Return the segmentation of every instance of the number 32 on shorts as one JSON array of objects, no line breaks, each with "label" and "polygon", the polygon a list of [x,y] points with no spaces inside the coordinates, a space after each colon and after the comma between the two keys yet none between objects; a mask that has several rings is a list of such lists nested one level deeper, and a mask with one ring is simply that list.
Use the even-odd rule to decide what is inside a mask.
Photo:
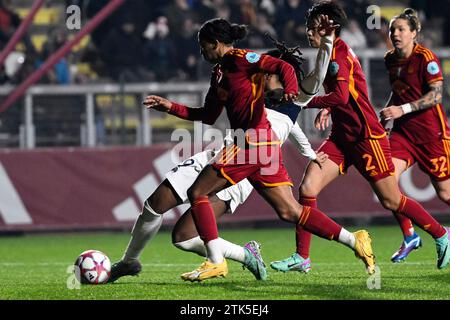
[{"label": "number 32 on shorts", "polygon": [[430,159],[430,161],[433,166],[433,167],[431,170],[432,173],[439,172],[443,173],[447,172],[447,159],[445,156],[441,156],[441,157]]}]

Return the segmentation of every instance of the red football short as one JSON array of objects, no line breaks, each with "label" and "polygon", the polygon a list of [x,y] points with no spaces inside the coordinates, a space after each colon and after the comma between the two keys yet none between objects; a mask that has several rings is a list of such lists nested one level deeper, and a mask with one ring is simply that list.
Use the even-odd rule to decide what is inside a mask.
[{"label": "red football short", "polygon": [[320,147],[318,152],[322,151],[328,154],[329,158],[339,166],[341,174],[345,174],[348,168],[352,165],[369,181],[374,182],[394,174],[395,170],[391,157],[389,142],[386,136],[380,139],[367,139],[357,142],[336,142],[328,138]]},{"label": "red football short", "polygon": [[264,187],[272,187],[284,185],[294,186],[282,162],[282,155],[280,145],[266,145],[239,147],[235,144],[223,148],[211,165],[226,179],[233,185],[246,178],[247,178],[252,185]]},{"label": "red football short", "polygon": [[433,179],[439,181],[447,180],[450,176],[450,140],[443,139],[438,141],[424,144],[414,144],[411,142],[404,136],[400,133],[396,132],[392,132],[389,139],[390,141],[392,152],[392,157],[395,158],[404,160],[408,163],[408,167],[413,165],[417,161],[419,168],[427,174]]}]

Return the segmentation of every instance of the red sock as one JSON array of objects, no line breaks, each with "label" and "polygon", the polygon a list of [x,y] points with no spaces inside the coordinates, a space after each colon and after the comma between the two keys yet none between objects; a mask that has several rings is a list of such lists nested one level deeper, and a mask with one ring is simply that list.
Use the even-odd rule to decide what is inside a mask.
[{"label": "red sock", "polygon": [[218,233],[216,221],[214,213],[207,196],[203,196],[198,198],[192,203],[191,210],[192,216],[198,233],[201,239],[206,243],[210,241],[218,238]]},{"label": "red sock", "polygon": [[414,228],[410,219],[403,215],[395,212],[393,212],[394,216],[399,224],[401,229],[404,236],[404,237],[411,236],[414,232]]},{"label": "red sock", "polygon": [[397,211],[400,214],[402,214],[413,221],[417,225],[422,229],[430,234],[435,239],[443,236],[446,232],[442,225],[439,224],[421,205],[412,199],[402,195],[402,197],[399,208]]},{"label": "red sock", "polygon": [[[304,229],[300,224],[296,224],[296,248],[297,252],[301,257],[305,259],[309,257],[310,253],[310,246],[311,242],[312,234]],[[299,196],[299,203],[304,206],[308,206],[312,208],[317,208],[317,201],[315,197]]]},{"label": "red sock", "polygon": [[315,208],[312,208],[307,206],[303,206],[303,209],[299,219],[298,225],[300,225],[306,230],[316,235],[329,240],[337,240],[342,227],[335,222],[319,210]]}]

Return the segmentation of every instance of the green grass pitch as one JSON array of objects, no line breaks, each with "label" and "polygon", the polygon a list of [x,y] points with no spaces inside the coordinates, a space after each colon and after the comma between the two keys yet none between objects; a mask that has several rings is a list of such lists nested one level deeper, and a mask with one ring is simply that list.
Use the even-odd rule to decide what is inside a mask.
[{"label": "green grass pitch", "polygon": [[[72,265],[79,253],[88,249],[97,249],[107,253],[113,263],[120,258],[129,240],[129,233],[118,233],[35,235],[16,237],[0,237],[0,299],[87,299],[92,300],[117,299],[188,300],[205,299],[256,300],[379,299],[450,299],[450,268],[437,271],[435,246],[434,241],[426,234],[420,232],[425,246],[411,254],[407,262],[400,264],[392,264],[389,259],[400,243],[401,237],[398,227],[369,227],[373,240],[373,246],[381,272],[380,277],[380,288],[368,290],[363,263],[355,258],[351,250],[337,243],[313,237],[311,256],[313,270],[307,275],[295,272],[287,273],[278,273],[268,268],[269,278],[267,282],[256,281],[250,272],[242,269],[240,264],[229,260],[229,275],[225,278],[213,279],[200,283],[183,282],[180,278],[181,273],[195,269],[202,261],[202,257],[181,251],[172,246],[169,232],[160,232],[146,248],[142,256],[143,271],[139,277],[124,277],[113,284],[103,285],[83,285],[78,289],[69,289],[67,268]],[[287,257],[294,251],[294,229],[260,229],[222,230],[220,234],[223,238],[242,244],[252,239],[262,242],[262,253],[267,265],[274,260]],[[357,228],[348,228],[354,232]]]}]

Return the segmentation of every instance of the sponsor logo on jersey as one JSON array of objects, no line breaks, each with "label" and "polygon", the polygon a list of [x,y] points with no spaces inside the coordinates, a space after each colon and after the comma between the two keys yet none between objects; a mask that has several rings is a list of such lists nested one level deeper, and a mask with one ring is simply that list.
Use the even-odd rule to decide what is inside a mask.
[{"label": "sponsor logo on jersey", "polygon": [[433,61],[432,61],[428,63],[427,68],[428,73],[432,74],[430,75],[435,75],[439,73],[440,70],[438,65],[437,62]]},{"label": "sponsor logo on jersey", "polygon": [[247,61],[251,63],[255,63],[259,61],[261,56],[257,53],[253,52],[248,52],[245,57]]},{"label": "sponsor logo on jersey", "polygon": [[332,76],[336,76],[338,74],[339,68],[339,64],[336,62],[334,61],[330,63],[329,67],[329,71]]}]

